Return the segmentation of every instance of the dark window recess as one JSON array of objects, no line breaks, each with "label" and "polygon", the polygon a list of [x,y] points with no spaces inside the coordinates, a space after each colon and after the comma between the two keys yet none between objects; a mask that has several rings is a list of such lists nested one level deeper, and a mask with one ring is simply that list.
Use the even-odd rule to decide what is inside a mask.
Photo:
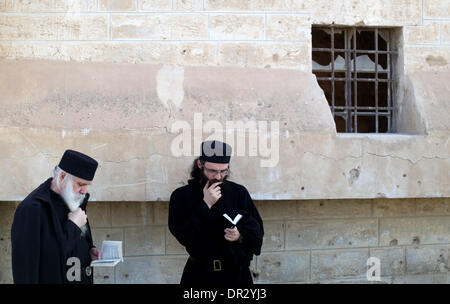
[{"label": "dark window recess", "polygon": [[336,124],[337,132],[356,133],[388,133],[392,131],[392,123],[394,107],[392,99],[393,93],[393,86],[392,67],[393,57],[399,53],[391,48],[390,40],[393,35],[393,30],[389,29],[367,28],[354,28],[320,27],[312,26],[312,70],[325,94]]}]

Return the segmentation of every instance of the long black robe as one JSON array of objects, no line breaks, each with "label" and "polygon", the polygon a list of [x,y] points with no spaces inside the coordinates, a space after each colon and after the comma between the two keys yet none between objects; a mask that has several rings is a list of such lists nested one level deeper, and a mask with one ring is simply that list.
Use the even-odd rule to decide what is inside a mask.
[{"label": "long black robe", "polygon": [[[51,284],[74,283],[93,284],[93,274],[90,268],[86,273],[86,267],[91,264],[90,251],[93,246],[90,227],[88,222],[86,235],[81,237],[81,229],[66,217],[69,211],[60,195],[50,189],[52,178],[49,178],[25,198],[17,208],[15,213],[11,231],[12,253],[12,269],[14,282],[21,284],[40,283]],[[77,257],[81,263],[80,276],[81,281],[68,281],[67,276],[68,270],[73,276],[73,262],[67,265],[69,257]],[[80,207],[85,211],[89,195],[88,194]]]},{"label": "long black robe", "polygon": [[[169,210],[169,229],[175,237],[186,249],[188,253],[194,260],[188,259],[182,275],[181,284],[194,285],[248,285],[253,283],[249,268],[253,255],[260,255],[264,231],[261,218],[247,190],[244,186],[225,180],[221,186],[222,197],[209,209],[203,199],[203,188],[192,179],[188,185],[176,189],[170,197]],[[229,242],[224,237],[224,230],[232,225],[223,216],[224,212],[233,219],[238,213],[244,216],[236,225],[242,237],[241,241]],[[215,258],[227,261],[223,271],[214,272],[212,267],[203,267],[206,262],[209,266]]]}]

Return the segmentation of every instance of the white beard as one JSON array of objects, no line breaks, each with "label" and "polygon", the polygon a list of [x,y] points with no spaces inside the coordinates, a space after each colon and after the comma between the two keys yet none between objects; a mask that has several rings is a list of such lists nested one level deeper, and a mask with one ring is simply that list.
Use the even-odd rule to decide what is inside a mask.
[{"label": "white beard", "polygon": [[[73,181],[70,177],[67,181],[67,182],[65,186],[62,190],[61,195],[65,202],[68,209],[72,212],[76,211],[79,207],[83,201],[85,197],[85,195],[73,192]],[[80,228],[82,232],[80,236],[85,236],[87,229],[87,225],[85,225]]]}]

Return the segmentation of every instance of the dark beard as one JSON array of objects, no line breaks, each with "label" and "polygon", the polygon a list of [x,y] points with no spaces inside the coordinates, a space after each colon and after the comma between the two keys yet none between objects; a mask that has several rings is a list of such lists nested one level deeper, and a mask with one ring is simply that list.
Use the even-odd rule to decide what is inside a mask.
[{"label": "dark beard", "polygon": [[[203,189],[208,181],[208,179],[202,169],[201,174],[198,183],[199,183],[202,189]],[[215,178],[211,180],[210,181],[209,185],[211,186],[213,184],[220,181],[225,182],[227,180],[228,176],[227,174],[222,180],[215,179]],[[218,186],[220,187],[223,185],[221,184]]]}]

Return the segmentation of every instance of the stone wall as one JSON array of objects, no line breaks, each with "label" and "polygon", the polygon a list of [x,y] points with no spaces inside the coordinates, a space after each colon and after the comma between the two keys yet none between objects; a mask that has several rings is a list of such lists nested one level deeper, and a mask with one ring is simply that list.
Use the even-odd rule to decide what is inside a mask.
[{"label": "stone wall", "polygon": [[[366,278],[367,267],[366,262],[369,257],[379,257],[381,265],[381,283],[450,283],[450,200],[438,198],[428,199],[319,200],[277,201],[255,201],[264,222],[265,234],[262,254],[253,260],[251,267],[256,283],[369,283]],[[112,202],[108,203],[92,202],[88,206],[89,221],[93,229],[94,242],[99,245],[104,240],[123,240],[125,260],[116,267],[115,271],[107,270],[96,271],[95,283],[178,283],[187,257],[184,249],[170,233],[167,226],[168,202]],[[10,260],[10,226],[17,203],[0,203],[0,283],[12,283]]]},{"label": "stone wall", "polygon": [[[188,167],[194,156],[175,157],[170,148],[177,133],[170,129],[175,121],[184,121],[192,125],[196,114],[202,113],[204,121],[216,121],[225,126],[227,121],[278,121],[280,128],[275,137],[279,139],[279,161],[275,167],[263,167],[260,162],[268,157],[232,157],[233,180],[245,185],[257,203],[266,224],[265,252],[252,263],[257,282],[365,282],[365,262],[370,255],[381,257],[383,280],[387,282],[448,282],[450,168],[450,88],[447,84],[450,78],[450,3],[446,0],[248,0],[40,0],[0,0],[0,177],[0,282],[11,282],[9,229],[16,204],[48,176],[66,148],[78,149],[98,159],[100,166],[90,191],[93,197],[89,213],[97,244],[103,239],[124,239],[127,259],[112,273],[97,273],[96,282],[177,283],[187,256],[167,230],[167,201],[171,192],[186,181]],[[311,25],[331,25],[395,27],[399,55],[396,65],[397,134],[372,135],[338,134],[324,95],[311,71]],[[208,131],[195,130],[205,140]],[[192,144],[195,148],[200,142],[193,138]]]},{"label": "stone wall", "polygon": [[123,62],[190,65],[271,67],[276,68],[292,68],[309,71],[311,66],[310,54],[310,24],[338,24],[343,25],[404,27],[405,57],[405,66],[408,71],[439,70],[448,70],[450,33],[450,13],[447,0],[374,0],[370,1],[346,0],[335,1],[295,0],[268,0],[236,1],[200,0],[164,0],[156,1],[134,0],[73,0],[41,1],[1,0],[0,5],[1,18],[0,39],[0,57],[8,59],[44,59],[87,62]]},{"label": "stone wall", "polygon": [[[226,131],[210,134],[206,128],[207,122],[217,122],[225,127],[227,121],[279,123],[279,127],[274,134],[267,137],[279,148],[271,168],[260,165],[267,160],[260,147],[256,156],[249,156],[249,146],[245,156],[233,158],[233,166],[246,170],[236,170],[235,180],[245,184],[255,199],[282,199],[442,197],[450,197],[448,140],[450,125],[449,86],[439,85],[443,79],[448,79],[450,15],[448,1],[432,0],[315,1],[307,0],[240,1],[196,0],[139,1],[73,0],[43,1],[2,1],[0,5],[0,89],[2,99],[0,105],[0,172],[13,172],[13,176],[0,185],[0,200],[13,201],[21,199],[47,176],[66,148],[78,149],[96,158],[100,164],[99,173],[91,190],[93,201],[149,201],[168,200],[173,185],[181,185],[186,179],[186,165],[195,153],[177,157],[170,148],[180,130],[173,130],[174,123],[182,121],[193,127],[194,115],[201,114],[205,125],[196,131],[202,137],[191,139],[194,147],[209,136],[225,138]],[[323,93],[311,71],[311,25],[332,23],[347,26],[392,27],[396,29],[395,45],[400,49],[396,65],[396,132],[403,135],[360,136],[336,134],[335,125]],[[236,130],[237,136],[249,137],[251,132],[245,129]],[[269,180],[271,187],[262,187]]]}]

